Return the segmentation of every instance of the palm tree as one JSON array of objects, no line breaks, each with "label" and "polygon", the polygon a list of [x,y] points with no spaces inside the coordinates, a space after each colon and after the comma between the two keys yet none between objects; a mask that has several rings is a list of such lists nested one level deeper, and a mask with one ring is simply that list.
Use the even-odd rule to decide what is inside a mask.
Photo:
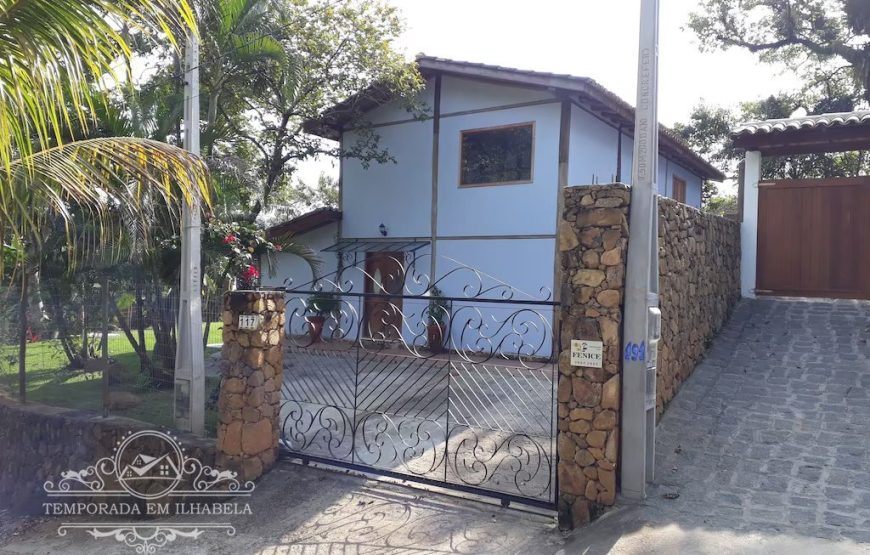
[{"label": "palm tree", "polygon": [[203,44],[203,88],[206,92],[206,123],[203,135],[203,151],[208,156],[212,155],[215,140],[227,132],[226,125],[220,123],[222,101],[228,93],[233,82],[251,78],[244,75],[263,62],[273,62],[278,70],[283,69],[287,61],[287,55],[281,43],[264,31],[271,23],[269,19],[270,0],[207,0],[204,4],[202,25],[205,30]]},{"label": "palm tree", "polygon": [[[208,199],[207,171],[200,159],[175,146],[140,138],[94,138],[67,142],[64,133],[76,128],[83,137],[95,123],[98,109],[108,101],[108,93],[125,78],[117,73],[118,62],[129,58],[132,52],[119,30],[123,28],[150,38],[161,36],[176,46],[176,37],[196,29],[195,16],[187,0],[0,0],[0,244],[17,247],[17,259],[22,260],[26,249],[21,245],[39,246],[39,228],[51,217],[68,218],[70,204],[75,204],[90,215],[99,227],[110,222],[110,211],[118,210],[136,220],[143,204],[158,196],[177,208],[179,198],[189,199],[198,194]],[[74,231],[67,227],[68,247],[75,247]]]},{"label": "palm tree", "polygon": [[93,246],[99,249],[110,243],[118,212],[129,221],[139,221],[142,207],[161,197],[168,206],[178,207],[177,199],[201,195],[208,201],[207,171],[200,159],[179,148],[151,140],[136,138],[95,138],[67,141],[63,135],[75,129],[84,137],[95,122],[98,107],[107,103],[110,90],[124,79],[116,70],[116,63],[132,56],[121,29],[152,38],[161,35],[176,47],[176,36],[196,31],[195,15],[187,0],[0,0],[0,242],[5,254],[0,259],[0,276],[8,263],[8,249],[20,280],[19,397],[25,400],[25,370],[28,282],[27,255],[40,250],[41,230],[53,217],[65,221],[66,247],[72,251],[76,245],[72,206],[88,215],[88,224],[96,227],[99,240]]}]

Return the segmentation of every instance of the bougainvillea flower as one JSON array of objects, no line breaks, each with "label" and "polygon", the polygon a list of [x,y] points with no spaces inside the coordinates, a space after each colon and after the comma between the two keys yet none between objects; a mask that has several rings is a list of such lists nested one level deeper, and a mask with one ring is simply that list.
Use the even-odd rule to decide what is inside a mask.
[{"label": "bougainvillea flower", "polygon": [[260,277],[260,273],[258,269],[253,265],[248,265],[244,272],[242,278],[249,281]]}]

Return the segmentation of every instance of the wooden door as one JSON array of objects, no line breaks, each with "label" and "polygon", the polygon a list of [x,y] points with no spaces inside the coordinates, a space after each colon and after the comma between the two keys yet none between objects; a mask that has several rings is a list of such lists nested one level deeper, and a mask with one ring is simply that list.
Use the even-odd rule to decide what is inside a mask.
[{"label": "wooden door", "polygon": [[760,294],[849,298],[870,298],[870,183],[870,178],[830,178],[819,180],[789,180],[759,183],[759,208],[756,291]]},{"label": "wooden door", "polygon": [[365,327],[363,337],[378,340],[394,340],[399,339],[402,327],[402,296],[404,284],[404,272],[402,264],[403,257],[402,253],[391,252],[366,253],[366,267],[365,290],[364,317]]}]

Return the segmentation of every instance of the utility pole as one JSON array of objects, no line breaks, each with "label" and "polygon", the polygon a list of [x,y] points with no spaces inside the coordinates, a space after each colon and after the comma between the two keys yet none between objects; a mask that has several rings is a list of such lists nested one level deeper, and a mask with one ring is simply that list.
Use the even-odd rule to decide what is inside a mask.
[{"label": "utility pole", "polygon": [[[182,220],[182,254],[177,343],[175,366],[175,390],[174,418],[177,428],[204,435],[205,382],[202,337],[203,332],[201,302],[201,275],[200,262],[201,252],[200,199],[195,192],[190,203],[184,202]],[[184,148],[195,155],[200,155],[199,52],[198,36],[189,33],[185,49],[184,122]]]},{"label": "utility pole", "polygon": [[637,91],[627,267],[626,271],[622,392],[621,489],[624,497],[640,500],[646,496],[646,485],[653,477],[654,468],[656,387],[656,365],[658,342],[660,335],[660,313],[658,307],[658,224],[657,190],[659,127],[657,113],[659,0],[642,0],[641,11]]}]

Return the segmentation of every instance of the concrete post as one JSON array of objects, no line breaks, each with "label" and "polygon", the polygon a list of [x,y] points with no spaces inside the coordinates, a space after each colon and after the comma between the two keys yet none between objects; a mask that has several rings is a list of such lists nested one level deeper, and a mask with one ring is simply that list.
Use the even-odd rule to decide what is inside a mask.
[{"label": "concrete post", "polygon": [[[192,203],[184,202],[182,215],[181,268],[177,347],[175,364],[174,415],[176,427],[200,435],[204,434],[205,390],[204,357],[202,345],[201,274],[200,262],[201,256],[201,243],[200,200],[195,196]],[[185,53],[184,145],[186,150],[198,156],[200,152],[199,121],[199,51],[198,37],[189,35]]]},{"label": "concrete post", "polygon": [[[228,292],[224,298],[223,327],[222,376],[218,406],[219,414],[217,467],[237,471],[244,480],[256,479],[271,468],[277,459],[280,429],[279,418],[283,372],[283,335],[285,302],[283,292],[242,292]],[[239,316],[253,317],[246,319],[251,328],[239,329]]]},{"label": "concrete post", "polygon": [[755,298],[758,225],[758,185],[761,179],[762,157],[760,151],[747,151],[745,155],[743,190],[743,198],[741,230],[741,292],[743,297],[750,298]]}]

